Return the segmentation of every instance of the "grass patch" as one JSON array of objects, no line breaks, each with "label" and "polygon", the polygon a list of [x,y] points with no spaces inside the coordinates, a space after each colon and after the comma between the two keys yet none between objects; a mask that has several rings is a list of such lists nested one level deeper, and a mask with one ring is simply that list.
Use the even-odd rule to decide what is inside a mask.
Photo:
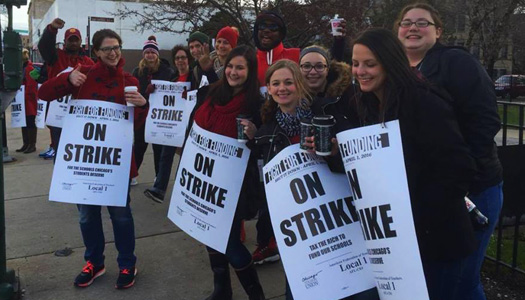
[{"label": "grass patch", "polygon": [[[519,106],[509,105],[507,107],[507,124],[515,125],[519,125]],[[503,121],[503,105],[498,105],[498,112],[500,116],[502,123]]]},{"label": "grass patch", "polygon": [[[501,255],[501,260],[506,263],[512,266],[513,244],[513,239],[506,239],[505,236],[502,240]],[[517,265],[519,269],[525,270],[525,241],[519,239],[518,244],[518,248]],[[486,254],[491,257],[496,258],[497,244],[497,237],[495,233],[490,239]]]}]

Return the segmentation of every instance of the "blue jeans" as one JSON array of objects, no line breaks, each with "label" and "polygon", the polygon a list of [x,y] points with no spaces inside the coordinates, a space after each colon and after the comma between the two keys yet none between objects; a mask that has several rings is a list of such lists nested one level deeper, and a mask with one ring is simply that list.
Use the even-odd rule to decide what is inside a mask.
[{"label": "blue jeans", "polygon": [[[234,269],[239,270],[243,269],[250,265],[252,261],[252,255],[240,240],[240,234],[242,219],[236,216],[233,221],[232,227],[229,238],[226,251],[226,257]],[[224,255],[209,247],[206,247],[208,252],[216,254]]]},{"label": "blue jeans", "polygon": [[[156,179],[152,188],[150,189],[162,195],[164,195],[167,189],[168,184],[172,169],[173,160],[175,155],[176,147],[162,145],[160,149],[160,155],[158,163],[158,170],[156,174]],[[156,145],[154,143],[154,150]]]},{"label": "blue jeans", "polygon": [[[134,254],[135,244],[134,222],[130,207],[130,198],[128,194],[127,207],[120,207],[108,206],[107,208],[111,218],[114,233],[115,245],[118,251],[117,261],[120,269],[134,267],[136,262],[136,258]],[[97,266],[104,264],[104,256],[105,240],[102,226],[101,213],[101,206],[95,205],[82,205],[77,205],[80,216],[80,226],[84,243],[86,248],[84,256],[85,260]]]},{"label": "blue jeans", "polygon": [[461,279],[459,294],[461,300],[487,300],[480,279],[480,271],[483,263],[486,250],[491,236],[497,224],[502,207],[503,199],[502,187],[503,183],[498,184],[488,188],[479,194],[473,195],[468,195],[477,207],[489,220],[489,227],[483,230],[476,231],[476,237],[479,243],[478,249],[472,254],[467,257],[463,260],[460,281]]}]

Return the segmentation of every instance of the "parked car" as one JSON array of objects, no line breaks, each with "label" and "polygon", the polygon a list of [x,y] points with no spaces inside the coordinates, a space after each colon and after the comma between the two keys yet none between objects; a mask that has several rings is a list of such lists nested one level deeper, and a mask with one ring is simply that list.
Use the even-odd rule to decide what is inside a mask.
[{"label": "parked car", "polygon": [[495,85],[495,92],[497,96],[501,96],[502,98],[506,98],[510,95],[511,99],[521,96],[525,96],[525,75],[504,75],[496,80]]}]

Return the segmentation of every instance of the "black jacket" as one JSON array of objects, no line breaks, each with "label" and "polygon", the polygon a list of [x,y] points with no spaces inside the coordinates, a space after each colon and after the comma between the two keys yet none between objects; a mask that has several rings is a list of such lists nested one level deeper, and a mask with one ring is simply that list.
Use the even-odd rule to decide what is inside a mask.
[{"label": "black jacket", "polygon": [[[399,118],[405,164],[412,209],[422,259],[442,260],[455,259],[464,257],[476,249],[477,245],[464,200],[475,171],[474,161],[462,136],[452,106],[436,91],[422,85],[407,92],[402,90],[393,93],[399,95],[400,105],[386,112],[385,122]],[[377,124],[382,121],[379,111],[379,100],[371,93],[364,93],[358,104],[359,111],[365,125]]]},{"label": "black jacket", "polygon": [[[311,108],[314,115],[333,115],[336,121],[334,127],[334,135],[340,132],[361,126],[359,120],[356,110],[356,89],[352,82],[351,68],[348,64],[340,62],[332,61],[330,65],[330,69],[327,78],[327,85],[324,92],[317,95],[313,102]],[[332,172],[344,173],[344,167],[340,154],[337,155],[324,157]]]},{"label": "black jacket", "polygon": [[445,47],[437,42],[428,52],[418,67],[424,76],[433,84],[443,89],[452,97],[454,110],[462,133],[476,162],[477,173],[471,186],[470,192],[476,194],[502,181],[502,168],[497,155],[497,149],[494,138],[500,129],[500,120],[497,110],[497,105],[494,85],[482,65],[463,48],[455,47]]},{"label": "black jacket", "polygon": [[175,73],[169,64],[167,60],[161,58],[159,68],[156,73],[150,74],[147,67],[144,69],[142,74],[139,74],[139,68],[137,67],[132,71],[133,76],[139,80],[139,91],[144,98],[149,101],[149,93],[146,91],[148,86],[151,82],[151,80],[158,80],[171,81],[174,77]]},{"label": "black jacket", "polygon": [[262,125],[257,131],[253,140],[249,142],[248,146],[252,149],[252,152],[254,152],[257,159],[262,159],[264,166],[276,155],[281,151],[292,144],[289,138],[283,129],[279,125],[276,119],[274,117],[272,120]]}]

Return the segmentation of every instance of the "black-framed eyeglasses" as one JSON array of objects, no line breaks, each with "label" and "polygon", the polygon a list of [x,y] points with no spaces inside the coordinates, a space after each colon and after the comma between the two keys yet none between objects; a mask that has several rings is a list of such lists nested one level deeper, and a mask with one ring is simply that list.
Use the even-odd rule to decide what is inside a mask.
[{"label": "black-framed eyeglasses", "polygon": [[305,63],[300,65],[300,69],[304,72],[308,73],[309,72],[313,69],[317,72],[323,72],[327,67],[327,65],[325,64],[320,63],[313,65],[309,63]]},{"label": "black-framed eyeglasses", "polygon": [[262,31],[262,30],[266,30],[266,29],[273,32],[279,31],[279,26],[277,24],[271,23],[261,23],[258,28]]},{"label": "black-framed eyeglasses", "polygon": [[408,20],[404,20],[399,23],[400,28],[401,27],[404,28],[408,28],[412,26],[414,24],[419,28],[425,28],[429,26],[430,25],[435,25],[435,23],[433,23],[427,20],[419,20],[412,22],[414,21]]},{"label": "black-framed eyeglasses", "polygon": [[175,56],[174,59],[177,60],[185,60],[189,57],[185,56]]},{"label": "black-framed eyeglasses", "polygon": [[115,51],[115,53],[120,53],[122,47],[119,44],[118,46],[108,47],[103,47],[98,50],[102,51],[104,54],[108,54],[112,52],[113,51]]}]

